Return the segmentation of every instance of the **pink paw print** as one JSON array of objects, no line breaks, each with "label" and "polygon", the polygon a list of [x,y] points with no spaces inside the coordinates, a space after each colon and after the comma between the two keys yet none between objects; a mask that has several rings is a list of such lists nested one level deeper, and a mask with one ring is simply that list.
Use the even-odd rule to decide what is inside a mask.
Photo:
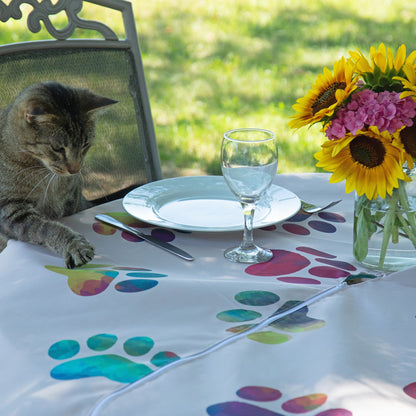
[{"label": "pink paw print", "polygon": [[268,262],[251,265],[246,268],[245,272],[250,275],[266,277],[276,277],[277,280],[294,284],[309,284],[318,285],[322,283],[320,279],[345,279],[350,277],[375,278],[375,275],[351,274],[357,272],[357,268],[350,263],[344,261],[338,260],[336,256],[330,253],[321,251],[307,246],[296,247],[296,252],[280,249],[271,250],[275,256]]},{"label": "pink paw print", "polygon": [[403,390],[408,396],[414,399],[416,399],[416,382],[413,382],[404,387]]}]

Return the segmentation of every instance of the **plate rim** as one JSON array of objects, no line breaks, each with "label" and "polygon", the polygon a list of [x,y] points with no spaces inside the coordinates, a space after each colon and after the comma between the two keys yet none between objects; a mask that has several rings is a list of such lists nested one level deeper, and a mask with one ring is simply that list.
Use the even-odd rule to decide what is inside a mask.
[{"label": "plate rim", "polygon": [[[177,223],[158,217],[150,205],[149,210],[154,214],[155,218],[146,218],[137,216],[137,214],[133,214],[129,208],[132,204],[125,201],[132,196],[131,195],[141,189],[151,187],[162,182],[172,182],[194,180],[217,180],[222,179],[226,183],[222,175],[198,175],[196,176],[187,176],[168,178],[155,181],[137,187],[128,192],[123,198],[122,201],[123,208],[131,215],[135,218],[151,225],[180,231],[191,232],[225,232],[242,231],[244,228],[243,224],[238,226],[224,227],[198,226],[189,225]],[[261,228],[277,224],[294,215],[300,208],[301,203],[299,197],[292,191],[279,185],[272,183],[272,187],[276,190],[280,189],[292,194],[291,198],[296,202],[297,208],[289,215],[280,219],[277,221],[272,221],[256,223],[254,220],[253,229]],[[268,218],[271,214],[267,214],[261,221]]]}]

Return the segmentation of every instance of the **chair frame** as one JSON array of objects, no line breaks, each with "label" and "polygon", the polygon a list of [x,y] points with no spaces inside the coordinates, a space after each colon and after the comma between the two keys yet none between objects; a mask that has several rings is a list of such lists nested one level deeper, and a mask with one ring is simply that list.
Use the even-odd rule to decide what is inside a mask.
[{"label": "chair frame", "polygon": [[[161,179],[162,177],[158,150],[144,71],[131,2],[121,0],[59,0],[55,5],[49,0],[24,0],[12,0],[8,6],[0,0],[0,21],[5,23],[11,18],[18,20],[22,19],[21,5],[26,3],[33,7],[27,18],[27,27],[34,34],[41,30],[41,20],[48,32],[54,39],[37,40],[0,45],[0,60],[2,54],[8,54],[42,49],[89,48],[104,48],[129,50],[134,58],[134,62],[140,90],[140,94],[132,96],[135,105],[138,130],[143,150],[146,174],[149,182]],[[125,38],[120,40],[115,32],[102,22],[85,20],[77,16],[85,2],[108,8],[121,12],[124,24]],[[77,28],[98,31],[105,39],[69,39]],[[68,20],[68,25],[63,29],[56,29],[48,16],[62,12],[66,13]]]}]

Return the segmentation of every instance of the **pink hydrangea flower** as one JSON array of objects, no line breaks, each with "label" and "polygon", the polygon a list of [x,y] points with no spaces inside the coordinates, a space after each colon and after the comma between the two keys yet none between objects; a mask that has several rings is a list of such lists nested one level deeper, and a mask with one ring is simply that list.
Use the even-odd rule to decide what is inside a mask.
[{"label": "pink hydrangea flower", "polygon": [[325,133],[329,140],[334,140],[341,139],[349,132],[355,135],[358,131],[370,126],[376,126],[380,132],[387,130],[391,135],[402,127],[413,125],[413,119],[416,115],[416,104],[411,97],[400,99],[400,93],[385,91],[378,93],[364,88],[351,96],[351,101],[338,110],[335,117],[326,129]]}]

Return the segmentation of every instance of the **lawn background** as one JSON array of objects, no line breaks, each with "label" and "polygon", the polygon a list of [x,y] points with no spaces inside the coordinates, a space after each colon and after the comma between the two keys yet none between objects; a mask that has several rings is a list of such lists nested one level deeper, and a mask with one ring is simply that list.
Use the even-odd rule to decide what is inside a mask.
[{"label": "lawn background", "polygon": [[223,132],[230,128],[256,126],[275,131],[279,139],[280,160],[278,172],[316,171],[313,153],[318,150],[323,139],[317,126],[311,130],[306,128],[296,131],[288,129],[287,122],[293,111],[292,106],[298,98],[305,94],[325,65],[332,69],[333,62],[357,47],[366,53],[373,46],[382,42],[395,50],[403,42],[409,51],[416,49],[416,2],[412,0],[397,1],[365,0],[340,1],[336,0],[227,0],[217,1],[137,0],[133,2],[144,62],[164,175],[168,176],[204,173],[219,174],[219,149]]},{"label": "lawn background", "polygon": [[[238,127],[260,127],[273,130],[279,138],[279,173],[317,171],[313,154],[319,149],[323,139],[318,126],[292,131],[287,126],[288,118],[294,114],[292,107],[296,100],[305,94],[325,65],[331,69],[334,61],[359,47],[367,56],[371,45],[378,46],[381,41],[394,50],[403,42],[409,52],[416,48],[416,2],[412,0],[353,0],[346,2],[335,0],[132,0],[144,65],[164,177],[220,173],[219,152],[223,131]],[[11,27],[9,32],[0,32],[0,43],[23,40],[24,36]],[[92,15],[86,11],[84,17],[98,19],[97,12]]]}]

